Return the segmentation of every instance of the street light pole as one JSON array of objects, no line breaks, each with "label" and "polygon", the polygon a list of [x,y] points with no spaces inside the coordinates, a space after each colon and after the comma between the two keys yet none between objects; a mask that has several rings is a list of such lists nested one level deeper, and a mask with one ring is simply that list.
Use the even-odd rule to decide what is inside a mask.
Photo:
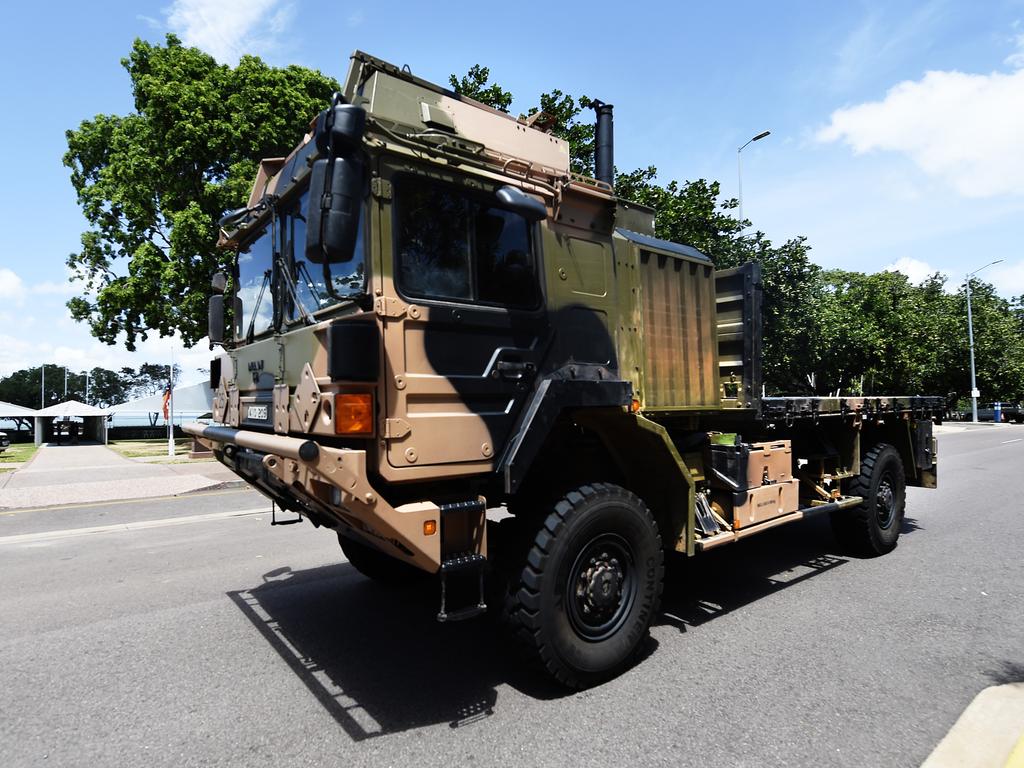
[{"label": "street light pole", "polygon": [[753,137],[737,149],[738,194],[739,210],[739,217],[741,224],[744,220],[743,211],[742,180],[741,155],[743,149],[751,143],[762,139],[768,136],[771,132],[766,130]]},{"label": "street light pole", "polygon": [[973,327],[971,303],[971,277],[986,268],[995,264],[1002,263],[1001,259],[989,263],[975,270],[967,275],[966,280],[966,292],[970,358],[971,387],[972,407],[972,423],[978,423],[978,412],[977,408],[978,392],[976,381],[975,354],[974,347]]}]

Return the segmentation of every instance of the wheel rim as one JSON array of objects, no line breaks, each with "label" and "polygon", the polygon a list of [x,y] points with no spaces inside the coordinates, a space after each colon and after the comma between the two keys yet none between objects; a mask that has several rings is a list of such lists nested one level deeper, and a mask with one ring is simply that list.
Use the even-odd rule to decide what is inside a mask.
[{"label": "wheel rim", "polygon": [[626,540],[619,536],[605,533],[598,536],[582,547],[571,568],[566,586],[566,600],[569,618],[575,632],[584,639],[598,641],[608,638],[622,627],[636,599],[636,580],[632,548]]},{"label": "wheel rim", "polygon": [[891,476],[887,473],[881,478],[876,494],[876,515],[879,527],[884,530],[890,528],[894,521],[896,514],[896,495]]}]

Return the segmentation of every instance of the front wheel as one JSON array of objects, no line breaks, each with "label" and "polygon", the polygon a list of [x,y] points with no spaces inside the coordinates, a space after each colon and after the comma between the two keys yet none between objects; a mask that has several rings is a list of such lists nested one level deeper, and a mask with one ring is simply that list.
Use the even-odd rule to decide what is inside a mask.
[{"label": "front wheel", "polygon": [[566,494],[547,515],[534,538],[522,570],[512,580],[507,619],[528,653],[562,684],[578,689],[609,679],[628,665],[646,637],[662,596],[663,554],[657,527],[648,509],[638,497],[622,488],[608,484],[590,484]]},{"label": "front wheel", "polygon": [[886,443],[879,443],[870,449],[861,460],[861,473],[847,484],[846,493],[863,497],[863,502],[855,508],[840,510],[831,514],[833,529],[841,546],[858,554],[869,556],[886,554],[896,547],[905,511],[905,476],[902,461],[896,448]]}]

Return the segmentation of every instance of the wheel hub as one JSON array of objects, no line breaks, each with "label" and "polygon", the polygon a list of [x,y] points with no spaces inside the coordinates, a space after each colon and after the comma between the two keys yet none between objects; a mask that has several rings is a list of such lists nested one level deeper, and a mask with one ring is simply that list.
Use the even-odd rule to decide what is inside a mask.
[{"label": "wheel hub", "polygon": [[884,478],[879,485],[876,495],[876,510],[879,524],[881,528],[885,529],[889,527],[893,520],[895,509],[895,494],[888,478]]},{"label": "wheel hub", "polygon": [[565,595],[568,617],[578,635],[590,641],[600,641],[614,634],[622,625],[636,600],[637,582],[634,572],[632,548],[623,538],[615,534],[601,534],[581,549],[572,566],[565,587]]},{"label": "wheel hub", "polygon": [[589,566],[581,572],[576,587],[576,597],[584,614],[598,618],[613,612],[621,599],[624,574],[617,558],[613,557],[607,552],[601,552],[598,556],[590,558]]}]

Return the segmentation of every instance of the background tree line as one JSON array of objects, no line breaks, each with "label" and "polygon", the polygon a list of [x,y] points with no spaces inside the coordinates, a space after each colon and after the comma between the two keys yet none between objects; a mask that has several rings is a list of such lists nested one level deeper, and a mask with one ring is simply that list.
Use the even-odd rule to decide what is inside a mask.
[{"label": "background tree line", "polygon": [[[168,386],[168,365],[144,363],[137,369],[123,367],[117,371],[96,367],[88,371],[67,371],[65,398],[65,367],[47,363],[42,370],[37,366],[16,371],[6,377],[0,378],[0,400],[33,409],[50,406],[70,398],[103,408],[130,400],[162,393]],[[180,379],[181,367],[174,365],[174,384]],[[45,381],[40,374],[45,371]]]},{"label": "background tree line", "polygon": [[[67,132],[68,148],[64,160],[90,228],[82,236],[82,250],[69,256],[68,263],[87,288],[68,303],[74,318],[88,322],[94,335],[111,344],[124,332],[129,349],[151,329],[165,335],[179,329],[188,344],[204,336],[209,276],[230,259],[215,249],[218,216],[245,202],[260,158],[287,155],[339,85],[334,79],[299,66],[275,68],[247,55],[232,69],[169,34],[163,47],[138,40],[123,63],[132,83],[136,111],[126,116],[100,115]],[[755,260],[762,264],[764,280],[764,374],[770,393],[949,394],[961,398],[969,393],[965,292],[936,274],[918,286],[896,271],[873,274],[823,269],[809,259],[810,247],[803,236],[777,244],[736,216],[738,201],[722,198],[718,182],[706,180],[659,182],[655,165],[616,174],[617,195],[657,208],[656,235],[701,249],[722,269]],[[986,282],[974,282],[972,289],[979,385],[985,399],[1024,400],[1024,296],[1007,302]],[[553,133],[569,141],[572,171],[593,175],[594,132],[590,98],[554,89],[542,93],[528,114],[543,110]],[[491,79],[488,68],[476,64],[465,75],[449,77],[452,89],[508,113],[514,96]]]}]

